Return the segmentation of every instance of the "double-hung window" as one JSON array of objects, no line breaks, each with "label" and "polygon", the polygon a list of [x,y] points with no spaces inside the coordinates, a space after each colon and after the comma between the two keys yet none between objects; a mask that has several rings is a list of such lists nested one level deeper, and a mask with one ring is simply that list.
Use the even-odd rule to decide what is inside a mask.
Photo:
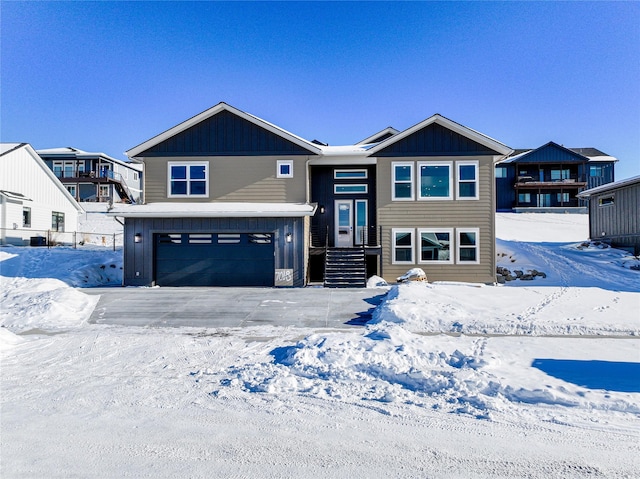
[{"label": "double-hung window", "polygon": [[445,263],[449,264],[453,263],[452,251],[453,241],[453,230],[447,228],[429,229],[425,228],[423,229],[418,229],[419,251],[419,255],[418,262],[431,264],[436,263]]},{"label": "double-hung window", "polygon": [[413,163],[392,162],[392,200],[413,200],[414,196],[413,191]]},{"label": "double-hung window", "polygon": [[393,264],[414,264],[414,229],[405,229],[393,228],[392,231]]},{"label": "double-hung window", "polygon": [[456,230],[457,234],[457,263],[469,264],[471,263],[475,264],[479,263],[479,228],[467,228],[465,229],[459,228]]},{"label": "double-hung window", "polygon": [[461,161],[456,163],[457,169],[457,198],[463,200],[476,200],[479,198],[478,185],[478,161]]},{"label": "double-hung window", "polygon": [[168,162],[168,197],[208,197],[208,192],[209,166],[208,162]]},{"label": "double-hung window", "polygon": [[452,163],[447,163],[418,162],[419,188],[418,199],[437,200],[449,200],[453,199],[452,186]]}]

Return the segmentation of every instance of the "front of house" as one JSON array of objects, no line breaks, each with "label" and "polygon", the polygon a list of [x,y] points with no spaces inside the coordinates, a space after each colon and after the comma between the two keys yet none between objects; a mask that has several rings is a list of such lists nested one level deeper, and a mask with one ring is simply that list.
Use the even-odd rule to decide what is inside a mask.
[{"label": "front of house", "polygon": [[329,286],[364,285],[366,277],[376,274],[391,282],[414,266],[425,270],[430,280],[495,282],[494,165],[513,150],[496,141],[437,114],[401,132],[390,127],[356,145],[332,146],[306,140],[223,102],[126,152],[130,158],[144,162],[145,180],[145,204],[124,208],[115,207],[111,214],[125,221],[124,285],[269,286],[303,286],[311,282],[323,282]]}]

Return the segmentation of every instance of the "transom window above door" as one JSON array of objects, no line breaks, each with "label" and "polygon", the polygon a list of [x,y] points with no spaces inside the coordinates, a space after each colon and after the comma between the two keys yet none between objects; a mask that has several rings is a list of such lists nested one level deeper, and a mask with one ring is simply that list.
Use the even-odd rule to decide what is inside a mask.
[{"label": "transom window above door", "polygon": [[209,167],[208,162],[182,162],[178,163],[170,162],[168,165],[168,197],[208,197],[208,171]]}]

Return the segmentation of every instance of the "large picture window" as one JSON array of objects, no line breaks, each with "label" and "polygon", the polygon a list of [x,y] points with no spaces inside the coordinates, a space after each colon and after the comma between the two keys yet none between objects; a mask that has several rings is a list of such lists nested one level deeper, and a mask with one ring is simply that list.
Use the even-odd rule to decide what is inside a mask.
[{"label": "large picture window", "polygon": [[423,199],[452,200],[452,165],[449,163],[418,163],[419,175],[419,198]]},{"label": "large picture window", "polygon": [[479,263],[479,229],[475,228],[470,228],[468,229],[457,229],[457,263]]},{"label": "large picture window", "polygon": [[392,229],[393,253],[393,264],[414,264],[414,229]]},{"label": "large picture window", "polygon": [[476,200],[479,198],[478,185],[478,161],[472,161],[468,162],[456,162],[457,170],[457,191],[458,199],[467,200]]},{"label": "large picture window", "polygon": [[453,229],[426,229],[418,229],[418,239],[420,243],[418,259],[420,263],[453,263],[453,258],[451,253],[453,234]]},{"label": "large picture window", "polygon": [[208,162],[172,163],[168,163],[168,197],[208,197]]},{"label": "large picture window", "polygon": [[413,200],[413,163],[400,163],[394,162],[392,165],[392,200]]}]

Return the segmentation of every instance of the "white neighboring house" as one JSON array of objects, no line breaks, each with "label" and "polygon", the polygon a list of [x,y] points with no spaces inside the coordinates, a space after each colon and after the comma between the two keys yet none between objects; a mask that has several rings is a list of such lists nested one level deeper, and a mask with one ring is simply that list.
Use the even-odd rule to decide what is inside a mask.
[{"label": "white neighboring house", "polygon": [[78,231],[78,215],[84,211],[31,146],[26,143],[0,143],[0,244],[29,245],[32,238],[38,237],[43,238],[50,236],[51,241],[66,243],[71,242],[74,238],[68,233]]}]

